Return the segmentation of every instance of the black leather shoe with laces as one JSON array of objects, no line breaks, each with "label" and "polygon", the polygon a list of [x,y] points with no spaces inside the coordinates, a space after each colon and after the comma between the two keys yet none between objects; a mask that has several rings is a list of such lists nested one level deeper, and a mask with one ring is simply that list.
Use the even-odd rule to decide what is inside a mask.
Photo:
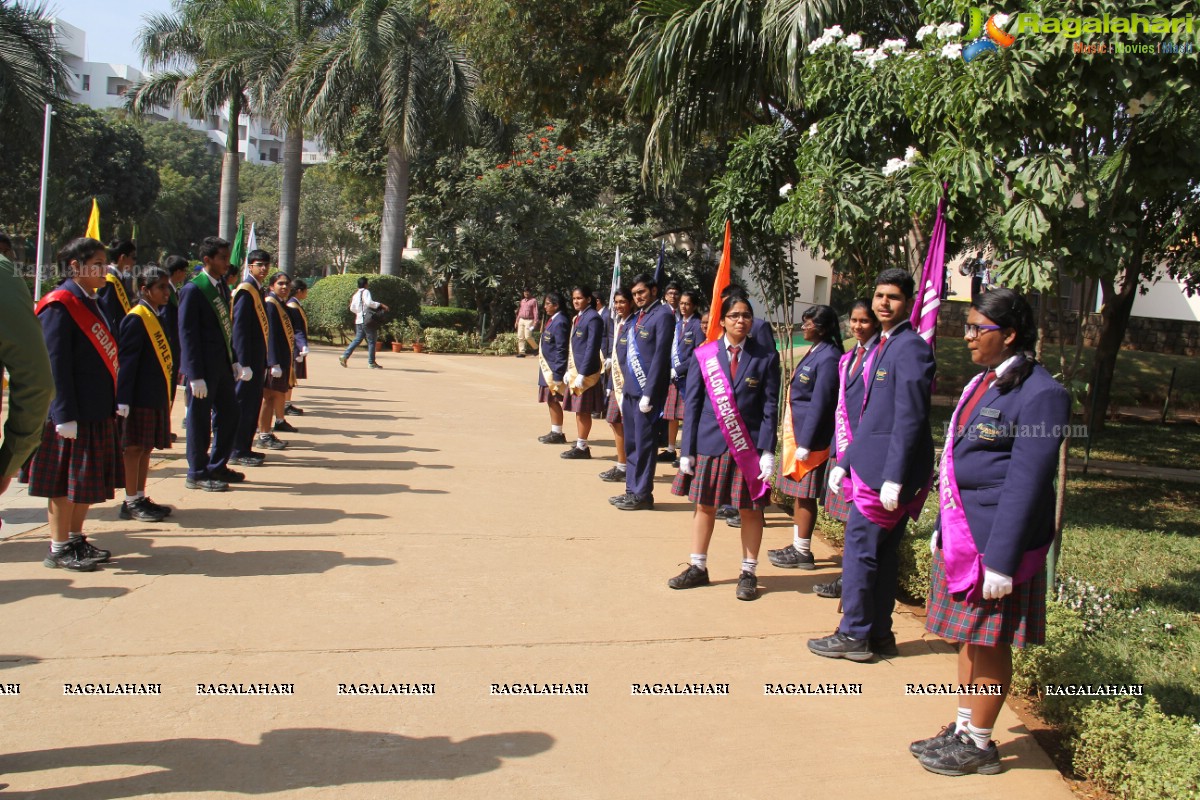
[{"label": "black leather shoe with laces", "polygon": [[73,540],[81,558],[98,562],[108,562],[111,557],[111,551],[95,547],[85,536]]},{"label": "black leather shoe with laces", "polygon": [[576,446],[569,449],[560,454],[560,457],[564,459],[591,459],[591,452],[589,447],[580,448]]},{"label": "black leather shoe with laces", "polygon": [[165,515],[152,509],[146,505],[143,498],[138,498],[132,501],[123,501],[122,508],[121,518],[145,522],[157,522],[163,520]]},{"label": "black leather shoe with laces", "polygon": [[831,636],[808,640],[808,649],[814,654],[830,658],[845,658],[852,661],[863,662],[871,660],[874,656],[869,647],[868,639],[855,639],[837,630]]},{"label": "black leather shoe with laces", "polygon": [[615,482],[624,483],[626,479],[626,472],[616,467],[612,467],[604,472],[600,473],[599,477],[606,482]]},{"label": "black leather shoe with laces", "polygon": [[736,597],[740,600],[749,601],[757,599],[758,595],[758,589],[757,578],[755,574],[743,570],[740,574],[736,590]]},{"label": "black leather shoe with laces", "polygon": [[686,589],[709,585],[709,575],[707,569],[698,567],[693,564],[689,564],[685,570],[677,576],[668,580],[668,587],[674,589]]},{"label": "black leather shoe with laces", "polygon": [[926,770],[942,775],[959,776],[970,774],[998,774],[1001,770],[999,754],[995,742],[989,742],[987,750],[980,750],[969,735],[965,732],[956,734],[944,745],[936,749],[929,750],[919,757],[919,761]]},{"label": "black leather shoe with laces", "polygon": [[98,568],[99,560],[85,558],[82,554],[77,540],[68,541],[66,548],[57,553],[51,552],[44,558],[43,565],[49,568],[60,568],[72,571],[87,572],[94,571]]},{"label": "black leather shoe with laces", "polygon": [[840,576],[832,582],[813,585],[813,592],[821,597],[835,599],[840,598],[842,593],[842,580]]},{"label": "black leather shoe with laces", "polygon": [[934,736],[924,739],[912,742],[909,747],[910,753],[915,757],[919,757],[930,751],[937,749],[950,742],[954,737],[956,733],[956,722],[952,721]]},{"label": "black leather shoe with laces", "polygon": [[789,545],[781,550],[768,550],[768,558],[771,564],[778,567],[792,569],[798,568],[808,570],[815,570],[815,559],[811,553],[802,553],[793,545]]}]

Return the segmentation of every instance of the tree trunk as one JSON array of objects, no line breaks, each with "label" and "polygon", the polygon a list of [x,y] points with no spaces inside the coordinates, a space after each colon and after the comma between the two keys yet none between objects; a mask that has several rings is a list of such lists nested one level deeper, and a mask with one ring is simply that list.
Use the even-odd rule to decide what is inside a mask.
[{"label": "tree trunk", "polygon": [[1131,314],[1140,275],[1127,266],[1118,291],[1109,280],[1102,283],[1104,302],[1101,311],[1101,326],[1095,356],[1094,377],[1085,412],[1091,434],[1103,430],[1108,411],[1116,362]]},{"label": "tree trunk", "polygon": [[294,276],[298,231],[298,221],[300,206],[300,194],[303,171],[302,164],[303,140],[303,128],[300,122],[287,125],[283,148],[283,171],[280,208],[277,262],[279,269]]},{"label": "tree trunk", "polygon": [[394,275],[399,273],[406,240],[406,212],[409,184],[409,163],[401,145],[389,144],[381,234],[380,260],[381,274]]},{"label": "tree trunk", "polygon": [[232,98],[229,103],[229,120],[227,132],[226,151],[222,160],[218,235],[231,243],[236,235],[239,192],[240,153],[239,120],[242,107],[238,98]]}]

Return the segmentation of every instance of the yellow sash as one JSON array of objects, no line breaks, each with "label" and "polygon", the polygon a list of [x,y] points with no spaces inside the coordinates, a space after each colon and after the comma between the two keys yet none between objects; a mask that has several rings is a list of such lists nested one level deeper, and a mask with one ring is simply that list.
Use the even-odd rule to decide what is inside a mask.
[{"label": "yellow sash", "polygon": [[[285,306],[274,294],[269,294],[267,300],[277,306],[277,312],[281,320],[284,332],[288,345],[288,349],[289,358],[294,358],[295,344],[293,327]],[[295,369],[293,363],[289,367],[289,385],[296,386]]]},{"label": "yellow sash", "polygon": [[[558,381],[554,381],[552,377],[553,373],[544,355],[544,347],[539,346],[538,356],[539,358],[539,366],[545,382],[549,388],[552,395],[564,396],[564,384]],[[546,332],[544,331],[542,337],[543,345],[546,339]],[[547,329],[549,326],[549,321],[547,321]]]},{"label": "yellow sash", "polygon": [[173,396],[174,385],[172,380],[173,360],[169,341],[156,314],[146,305],[139,303],[129,312],[138,316],[142,321],[149,337],[166,381],[168,398]]},{"label": "yellow sash", "polygon": [[106,272],[106,282],[112,285],[123,309],[126,314],[130,313],[131,307],[126,291],[122,282],[117,276],[110,272]]},{"label": "yellow sash", "polygon": [[[576,333],[573,329],[569,340],[568,357],[568,368],[564,376],[564,382],[567,386],[571,386],[575,378],[579,374],[575,364],[574,354],[573,354],[575,334]],[[595,373],[584,377],[583,387],[578,389],[573,387],[569,390],[578,397],[579,396],[596,384],[602,376],[602,370]]]},{"label": "yellow sash", "polygon": [[235,290],[232,297],[235,299],[238,292],[244,291],[250,294],[253,300],[253,304],[261,327],[264,342],[267,342],[269,337],[267,317],[260,292],[254,285],[248,282],[242,282]]},{"label": "yellow sash", "polygon": [[797,460],[796,456],[797,446],[795,439],[790,402],[786,402],[783,426],[783,445],[781,457],[780,475],[790,477],[796,480],[800,480],[811,471],[817,468],[829,458],[829,448],[815,452],[811,452],[805,460]]},{"label": "yellow sash", "polygon": [[617,322],[614,326],[613,349],[611,364],[611,373],[617,405],[619,409],[623,401],[623,390],[625,379],[618,360],[618,349],[621,345],[621,335],[624,331],[624,327],[628,322],[628,318]]},{"label": "yellow sash", "polygon": [[307,333],[308,327],[307,316],[300,302],[294,299],[289,299],[288,304],[287,302],[288,307],[294,308],[299,311],[304,328],[305,335]]}]

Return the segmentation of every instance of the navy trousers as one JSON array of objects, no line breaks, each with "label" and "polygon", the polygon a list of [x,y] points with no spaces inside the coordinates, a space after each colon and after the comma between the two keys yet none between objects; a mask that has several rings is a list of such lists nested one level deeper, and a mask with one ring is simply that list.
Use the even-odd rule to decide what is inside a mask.
[{"label": "navy trousers", "polygon": [[197,399],[188,389],[187,429],[186,453],[188,464],[188,477],[197,480],[209,478],[212,471],[225,467],[229,459],[236,430],[238,410],[231,378],[207,382],[208,393],[205,399]]},{"label": "navy trousers", "polygon": [[641,497],[652,497],[657,458],[657,451],[655,439],[655,424],[661,412],[661,406],[653,408],[650,413],[644,413],[639,410],[640,397],[634,397],[627,393],[624,395],[621,409],[624,426],[625,444],[627,460],[626,481],[626,491]]},{"label": "navy trousers", "polygon": [[890,531],[870,521],[857,508],[852,506],[846,527],[843,558],[842,595],[843,616],[839,628],[841,632],[854,638],[883,637],[892,632],[892,618],[898,587],[898,547],[908,522],[907,515]]},{"label": "navy trousers", "polygon": [[234,457],[246,456],[251,454],[255,434],[257,433],[258,419],[262,403],[265,377],[262,370],[254,366],[254,376],[248,381],[238,381],[234,390],[237,407],[237,420],[232,452]]}]

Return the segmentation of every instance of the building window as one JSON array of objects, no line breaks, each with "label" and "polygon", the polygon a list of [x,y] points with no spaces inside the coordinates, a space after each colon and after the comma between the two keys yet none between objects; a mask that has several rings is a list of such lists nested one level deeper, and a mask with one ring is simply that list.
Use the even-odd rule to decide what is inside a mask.
[{"label": "building window", "polygon": [[90,75],[84,74],[82,77],[82,91],[90,91]]},{"label": "building window", "polygon": [[278,148],[269,148],[269,160],[272,162],[278,163],[280,159],[279,158],[279,152]]}]

